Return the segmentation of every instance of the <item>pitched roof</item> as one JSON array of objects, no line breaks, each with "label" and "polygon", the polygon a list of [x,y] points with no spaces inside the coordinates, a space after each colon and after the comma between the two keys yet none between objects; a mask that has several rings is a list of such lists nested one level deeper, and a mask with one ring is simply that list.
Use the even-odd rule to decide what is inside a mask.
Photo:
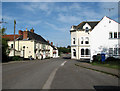
[{"label": "pitched roof", "polygon": [[83,29],[83,26],[87,23],[90,25],[92,29],[100,22],[98,21],[84,21],[82,22],[78,25],[77,25],[76,29]]},{"label": "pitched roof", "polygon": [[34,40],[38,41],[42,43],[49,44],[43,37],[35,33],[28,31],[28,37],[31,41],[31,39]]},{"label": "pitched roof", "polygon": [[[14,35],[3,35],[2,38],[5,38],[11,41],[15,40],[14,39]],[[19,35],[15,35],[15,39],[21,36]]]}]

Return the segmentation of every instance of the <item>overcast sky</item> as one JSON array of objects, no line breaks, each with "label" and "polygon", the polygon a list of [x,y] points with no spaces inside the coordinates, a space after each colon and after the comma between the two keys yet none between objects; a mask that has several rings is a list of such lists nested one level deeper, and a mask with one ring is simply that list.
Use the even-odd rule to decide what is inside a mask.
[{"label": "overcast sky", "polygon": [[[14,26],[14,18],[16,21],[16,34],[18,34],[18,30],[25,30],[26,28],[29,30],[33,27],[36,33],[40,35],[47,40],[54,42],[55,45],[58,46],[65,46],[70,45],[70,39],[71,39],[69,30],[72,25],[78,25],[80,22],[85,21],[96,21],[100,20],[105,16],[107,16],[111,18],[116,21],[118,21],[118,3],[116,2],[75,2],[2,2],[2,16],[5,22],[6,20],[7,24],[3,24],[3,27],[7,27],[7,29],[6,33],[9,34],[13,34]],[[112,11],[109,13],[107,8],[114,8],[114,10],[110,10]]]}]

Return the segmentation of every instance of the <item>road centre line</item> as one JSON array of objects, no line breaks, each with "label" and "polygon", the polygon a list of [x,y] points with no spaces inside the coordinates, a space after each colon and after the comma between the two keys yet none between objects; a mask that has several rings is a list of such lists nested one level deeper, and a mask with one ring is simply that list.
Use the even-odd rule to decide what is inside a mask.
[{"label": "road centre line", "polygon": [[68,61],[64,61],[61,65],[61,66],[65,66],[63,65]]},{"label": "road centre line", "polygon": [[[42,89],[50,89],[50,87],[54,78],[57,71],[59,67],[58,67],[54,69],[50,75],[48,79],[43,86]],[[64,61],[60,66],[64,66],[64,64],[68,61]]]}]

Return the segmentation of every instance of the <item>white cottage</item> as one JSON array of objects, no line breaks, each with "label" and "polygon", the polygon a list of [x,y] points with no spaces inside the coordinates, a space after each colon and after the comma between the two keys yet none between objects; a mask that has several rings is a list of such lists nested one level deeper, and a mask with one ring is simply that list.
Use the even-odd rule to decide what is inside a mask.
[{"label": "white cottage", "polygon": [[[15,55],[18,56],[25,58],[29,58],[31,57],[35,59],[42,59],[50,57],[54,57],[53,53],[54,49],[52,41],[51,44],[47,41],[41,36],[35,33],[34,34],[34,29],[31,29],[29,32],[26,28],[26,31],[19,30],[19,34],[17,35],[15,35]],[[9,57],[10,56],[14,56],[14,35],[4,35],[3,38],[8,38],[9,42],[8,40],[8,44],[10,51]]]}]

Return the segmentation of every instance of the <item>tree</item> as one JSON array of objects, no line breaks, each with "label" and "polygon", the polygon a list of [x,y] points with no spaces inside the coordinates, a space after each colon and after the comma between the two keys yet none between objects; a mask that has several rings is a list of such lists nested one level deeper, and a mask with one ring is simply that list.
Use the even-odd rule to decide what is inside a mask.
[{"label": "tree", "polygon": [[2,45],[2,59],[3,61],[1,62],[5,62],[8,61],[8,54],[7,49],[8,51],[8,47],[7,40],[9,40],[1,37],[5,35],[6,28],[2,28],[1,30],[0,28],[0,32],[2,36],[1,35],[0,42],[0,50]]}]

